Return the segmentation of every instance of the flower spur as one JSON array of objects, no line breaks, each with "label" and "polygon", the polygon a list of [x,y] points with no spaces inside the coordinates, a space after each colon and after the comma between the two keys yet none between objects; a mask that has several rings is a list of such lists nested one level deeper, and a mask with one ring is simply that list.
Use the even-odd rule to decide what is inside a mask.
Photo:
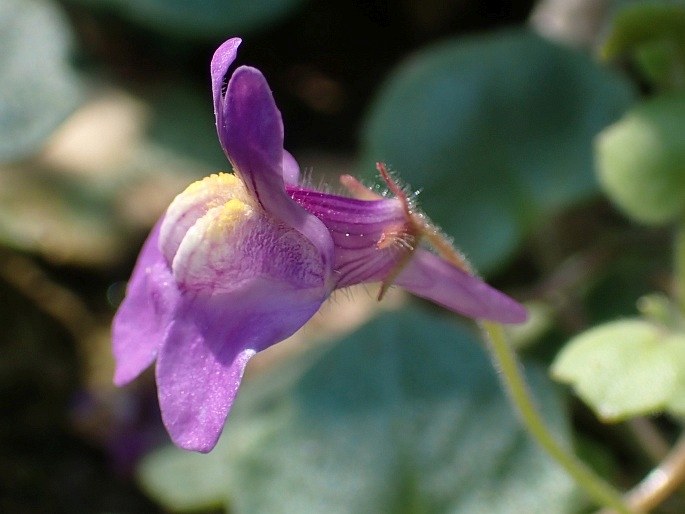
[{"label": "flower spur", "polygon": [[[128,285],[127,293],[113,320],[113,350],[116,362],[115,383],[120,386],[129,382],[155,361],[159,402],[164,423],[175,444],[183,448],[207,453],[215,446],[235,397],[247,362],[256,353],[290,336],[311,318],[335,289],[368,282],[382,282],[381,295],[392,283],[465,316],[502,322],[521,322],[527,317],[524,307],[474,276],[455,252],[441,251],[445,242],[396,185],[382,165],[378,166],[395,197],[378,197],[347,175],[341,179],[356,198],[331,194],[299,185],[299,168],[293,157],[283,149],[283,123],[267,83],[259,70],[241,65],[226,82],[241,39],[233,38],[218,47],[210,66],[218,138],[235,174],[219,173],[194,183],[174,199],[145,242]],[[446,259],[417,246],[421,238],[429,240]]]}]

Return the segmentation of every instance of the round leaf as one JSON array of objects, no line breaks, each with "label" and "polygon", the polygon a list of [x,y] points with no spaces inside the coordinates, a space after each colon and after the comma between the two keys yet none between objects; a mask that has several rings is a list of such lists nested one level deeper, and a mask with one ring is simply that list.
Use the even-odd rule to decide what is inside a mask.
[{"label": "round leaf", "polygon": [[670,335],[663,328],[645,320],[633,319],[612,322],[593,328],[572,339],[557,357],[552,368],[553,377],[571,384],[577,393],[604,421],[618,421],[634,416],[659,412],[668,408],[671,402],[678,410],[685,395],[685,335]]},{"label": "round leaf", "polygon": [[[180,505],[195,507],[223,498],[234,513],[300,513],[305,512],[394,514],[398,512],[467,513],[575,512],[573,483],[526,435],[509,406],[489,359],[471,333],[441,319],[412,310],[380,317],[330,349],[302,373],[271,372],[245,384],[219,444],[210,455],[187,454],[177,450],[163,450],[145,461],[140,472],[146,488],[166,505],[173,506],[182,490],[194,499],[195,506],[181,499]],[[559,436],[567,437],[567,424],[560,402],[543,373],[537,370],[530,377],[541,408]],[[206,483],[214,483],[210,501],[201,501],[181,480],[178,470]]]},{"label": "round leaf", "polygon": [[597,165],[600,179],[607,194],[627,215],[646,223],[665,223],[681,216],[685,209],[685,95],[660,96],[636,106],[619,121],[602,132],[596,143]]},{"label": "round leaf", "polygon": [[423,191],[420,198],[427,213],[452,236],[478,267],[493,268],[510,255],[538,217],[595,193],[596,185],[592,170],[592,137],[604,126],[615,118],[628,104],[633,96],[631,87],[624,81],[597,66],[586,56],[558,46],[524,30],[517,30],[451,41],[417,54],[398,69],[382,89],[369,114],[364,133],[363,168],[370,171],[374,161],[385,161],[413,186]]}]

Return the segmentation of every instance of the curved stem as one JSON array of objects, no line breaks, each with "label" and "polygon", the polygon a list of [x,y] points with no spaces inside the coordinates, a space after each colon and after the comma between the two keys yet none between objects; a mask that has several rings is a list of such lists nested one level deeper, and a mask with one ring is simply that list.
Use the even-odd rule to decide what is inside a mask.
[{"label": "curved stem", "polygon": [[620,493],[575,456],[562,447],[550,432],[534,404],[530,394],[515,352],[506,342],[502,326],[492,322],[481,322],[481,326],[485,336],[493,360],[499,371],[500,378],[507,392],[523,423],[530,434],[536,441],[575,481],[597,504],[610,508],[622,514],[632,514],[633,510],[624,502]]},{"label": "curved stem", "polygon": [[631,431],[641,449],[652,462],[657,464],[663,460],[668,454],[670,450],[670,444],[662,435],[650,419],[640,416],[627,420],[627,425]]},{"label": "curved stem", "polygon": [[[685,434],[680,436],[678,442],[659,466],[654,469],[637,485],[626,494],[626,501],[631,507],[639,511],[648,511],[656,507],[673,493],[685,480]],[[603,509],[598,514],[610,514],[615,512],[611,509]]]}]

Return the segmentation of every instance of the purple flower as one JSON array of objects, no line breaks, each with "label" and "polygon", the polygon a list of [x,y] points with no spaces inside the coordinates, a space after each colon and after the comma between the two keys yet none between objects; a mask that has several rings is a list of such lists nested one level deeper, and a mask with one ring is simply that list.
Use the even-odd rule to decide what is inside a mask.
[{"label": "purple flower", "polygon": [[298,184],[299,170],[296,162],[283,148],[283,123],[267,83],[259,70],[245,66],[237,68],[226,85],[228,70],[235,58],[240,39],[234,38],[224,43],[215,53],[210,66],[218,137],[235,173],[212,175],[191,185],[175,199],[152,231],[141,252],[128,287],[127,294],[113,321],[113,344],[116,361],[115,384],[126,385],[156,360],[156,378],[163,421],[176,445],[205,453],[214,447],[236,396],[247,361],[256,353],[290,336],[312,317],[333,290],[365,282],[383,281],[382,291],[394,283],[418,295],[468,317],[518,323],[526,318],[525,308],[469,273],[458,256],[446,260],[417,246],[423,237],[440,249],[444,241],[388,176],[383,165],[379,167],[395,194],[393,198],[377,197],[349,176],[343,179],[357,199],[320,192]]}]

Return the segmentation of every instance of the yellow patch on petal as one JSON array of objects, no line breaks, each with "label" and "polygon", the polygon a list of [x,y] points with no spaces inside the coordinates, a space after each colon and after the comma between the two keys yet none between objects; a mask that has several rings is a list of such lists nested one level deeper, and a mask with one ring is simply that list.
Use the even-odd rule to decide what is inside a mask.
[{"label": "yellow patch on petal", "polygon": [[209,212],[217,208],[223,208],[227,204],[232,204],[227,208],[222,225],[225,229],[234,226],[239,217],[239,213],[243,211],[243,217],[249,211],[256,209],[256,203],[250,196],[243,182],[236,175],[222,172],[208,176],[191,184],[173,200],[166,213],[160,232],[160,249],[170,265],[173,261],[176,253],[182,241],[192,226]]},{"label": "yellow patch on petal", "polygon": [[224,204],[222,208],[213,216],[210,223],[205,232],[205,236],[212,241],[216,242],[220,242],[226,235],[234,230],[238,224],[249,218],[253,214],[253,209],[248,205],[237,198],[233,198]]},{"label": "yellow patch on petal", "polygon": [[242,181],[233,174],[229,173],[221,172],[216,174],[212,174],[190,184],[178,197],[185,199],[200,198],[206,199],[204,205],[207,210],[221,205],[230,198],[238,198],[245,203],[249,201],[249,197]]},{"label": "yellow patch on petal", "polygon": [[189,194],[193,195],[207,188],[215,188],[220,191],[224,188],[230,188],[242,186],[241,182],[233,173],[219,172],[220,173],[212,174],[192,183],[181,193],[182,195]]},{"label": "yellow patch on petal", "polygon": [[[263,225],[263,214],[237,198],[232,198],[210,209],[193,224],[186,232],[171,263],[172,271],[176,280],[186,288],[196,290],[214,290],[227,289],[235,285],[236,281],[252,263],[250,258],[259,253],[255,245],[249,242],[252,237],[271,230],[271,225]],[[257,259],[257,269],[261,265]]]}]

